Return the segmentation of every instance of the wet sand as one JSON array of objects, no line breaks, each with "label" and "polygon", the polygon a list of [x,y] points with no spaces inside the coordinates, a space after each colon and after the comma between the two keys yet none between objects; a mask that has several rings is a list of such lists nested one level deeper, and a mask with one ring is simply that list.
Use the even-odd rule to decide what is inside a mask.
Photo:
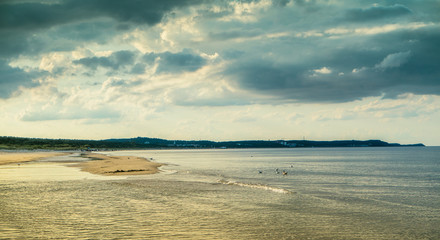
[{"label": "wet sand", "polygon": [[45,158],[66,155],[70,153],[62,152],[4,152],[0,151],[0,165],[10,164],[15,163],[19,163],[33,161]]},{"label": "wet sand", "polygon": [[86,153],[81,155],[83,157],[90,158],[92,161],[83,162],[73,166],[80,167],[82,171],[84,171],[95,174],[104,175],[134,175],[153,174],[159,172],[159,167],[163,165],[161,164],[149,161],[145,158],[128,156],[109,156],[101,154],[93,153]]}]

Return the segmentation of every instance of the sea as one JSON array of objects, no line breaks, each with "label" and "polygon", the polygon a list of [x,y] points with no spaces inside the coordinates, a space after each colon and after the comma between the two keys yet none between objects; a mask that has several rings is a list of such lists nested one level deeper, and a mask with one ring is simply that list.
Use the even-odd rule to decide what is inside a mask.
[{"label": "sea", "polygon": [[131,176],[101,176],[83,172],[72,164],[83,160],[78,153],[26,163],[0,166],[0,239],[267,239],[440,239],[440,147],[392,147],[366,148],[294,148],[272,149],[211,149],[169,150],[116,151],[102,153],[114,156],[137,156],[165,164],[159,174]]}]

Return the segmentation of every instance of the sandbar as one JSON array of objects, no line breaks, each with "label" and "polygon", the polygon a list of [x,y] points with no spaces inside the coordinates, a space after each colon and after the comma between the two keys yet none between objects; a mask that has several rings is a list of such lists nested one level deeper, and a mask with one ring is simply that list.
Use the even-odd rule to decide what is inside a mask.
[{"label": "sandbar", "polygon": [[6,152],[0,151],[0,165],[10,164],[15,163],[19,163],[33,161],[45,158],[66,155],[70,153],[62,152]]},{"label": "sandbar", "polygon": [[93,153],[84,153],[80,156],[92,159],[90,161],[84,162],[74,165],[80,167],[82,171],[84,171],[95,174],[104,175],[134,175],[153,174],[159,172],[159,168],[162,164],[154,162],[149,161],[146,159],[141,157],[125,156],[108,156],[103,154]]}]

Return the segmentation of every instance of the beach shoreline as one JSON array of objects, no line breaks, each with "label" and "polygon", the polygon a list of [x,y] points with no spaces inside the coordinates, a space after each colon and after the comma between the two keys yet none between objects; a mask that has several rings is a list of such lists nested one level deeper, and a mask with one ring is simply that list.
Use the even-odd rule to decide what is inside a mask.
[{"label": "beach shoreline", "polygon": [[16,151],[18,152],[13,151],[9,152],[10,151],[0,151],[0,165],[13,164],[18,164],[26,162],[29,162],[51,157],[62,156],[70,154],[69,152],[65,152],[43,151]]},{"label": "beach shoreline", "polygon": [[[146,158],[130,156],[110,156],[100,153],[87,152],[79,154],[80,156],[89,160],[71,165],[73,167],[78,167],[83,171],[88,172],[93,174],[110,176],[115,175],[141,175],[159,173],[159,167],[163,166],[163,164],[149,161]],[[37,151],[0,151],[0,165],[14,164],[18,164],[35,161],[47,158],[69,155],[73,152]]]},{"label": "beach shoreline", "polygon": [[96,153],[82,153],[80,157],[88,158],[91,160],[89,161],[82,162],[71,166],[78,167],[83,171],[85,171],[94,174],[111,176],[112,175],[141,175],[159,173],[159,167],[163,166],[163,164],[152,162],[146,159],[146,158],[130,156],[109,156],[104,154]]}]

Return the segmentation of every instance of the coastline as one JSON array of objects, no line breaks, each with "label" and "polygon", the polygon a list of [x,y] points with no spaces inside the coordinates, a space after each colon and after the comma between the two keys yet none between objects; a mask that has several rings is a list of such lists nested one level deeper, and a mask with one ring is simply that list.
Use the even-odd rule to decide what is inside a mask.
[{"label": "coastline", "polygon": [[[129,156],[108,156],[104,154],[94,153],[82,153],[81,157],[90,159],[89,160],[72,165],[74,167],[78,167],[83,171],[94,174],[111,176],[112,175],[136,175],[152,174],[160,172],[159,167],[163,166],[163,164],[149,161],[145,158]],[[15,151],[11,152],[7,151],[0,151],[0,165],[17,164],[34,161],[46,158],[61,156],[64,156],[70,154],[69,152],[39,151],[22,151],[24,152]]]},{"label": "coastline", "polygon": [[129,156],[108,156],[103,154],[95,153],[84,153],[80,155],[85,158],[89,158],[90,160],[73,165],[74,167],[78,167],[82,170],[94,174],[111,176],[109,175],[139,175],[159,173],[159,169],[163,164],[158,163],[149,161],[146,158]]},{"label": "coastline", "polygon": [[21,152],[12,152],[0,151],[0,165],[12,164],[16,163],[18,164],[20,163],[33,161],[45,158],[60,156],[66,155],[70,153],[64,152],[54,152],[50,151],[46,152],[41,151]]}]

